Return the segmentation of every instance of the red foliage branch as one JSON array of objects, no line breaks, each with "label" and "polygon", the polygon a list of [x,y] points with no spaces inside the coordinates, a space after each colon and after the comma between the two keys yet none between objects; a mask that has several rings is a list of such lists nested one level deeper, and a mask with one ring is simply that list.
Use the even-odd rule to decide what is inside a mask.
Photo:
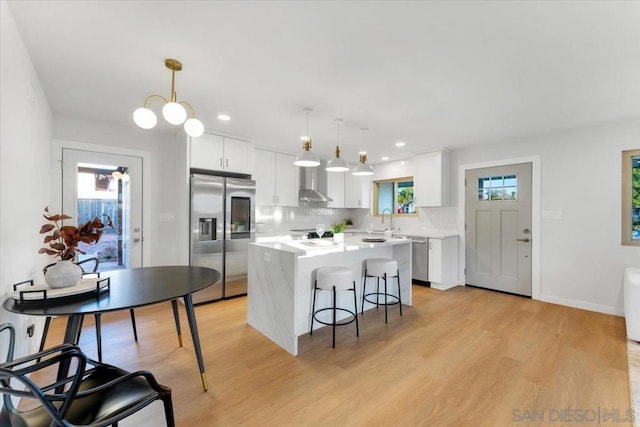
[{"label": "red foliage branch", "polygon": [[[44,242],[49,247],[43,247],[39,249],[38,253],[54,256],[59,256],[63,260],[74,260],[77,252],[84,254],[82,250],[78,249],[78,243],[83,242],[89,244],[98,242],[102,234],[105,224],[97,217],[87,222],[79,227],[67,225],[62,225],[61,221],[72,218],[69,215],[61,214],[49,215],[48,207],[45,207],[43,217],[54,224],[44,224],[38,233],[43,234],[52,233],[44,236]],[[109,215],[103,214],[107,219],[106,226],[113,227],[112,221]]]}]

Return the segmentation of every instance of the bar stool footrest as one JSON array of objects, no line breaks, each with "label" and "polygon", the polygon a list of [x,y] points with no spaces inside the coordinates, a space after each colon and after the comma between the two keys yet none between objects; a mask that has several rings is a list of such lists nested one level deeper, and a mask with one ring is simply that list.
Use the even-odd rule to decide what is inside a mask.
[{"label": "bar stool footrest", "polygon": [[[400,303],[400,298],[396,295],[390,294],[386,294],[382,292],[375,292],[371,293],[368,293],[364,295],[364,301],[371,303],[369,304],[380,305],[395,305]],[[379,302],[375,300],[371,300],[366,297],[370,297],[368,296],[379,296],[384,298],[385,297],[390,298],[394,299],[390,301],[387,298],[387,303],[383,300]]]},{"label": "bar stool footrest", "polygon": [[[344,308],[336,307],[335,310],[344,312],[348,313],[353,317],[346,321],[343,319],[336,322],[335,326],[340,326],[347,325],[356,321],[357,314],[350,310]],[[324,311],[333,311],[333,307],[326,307],[328,308],[323,308],[316,311],[313,315],[315,321],[324,325],[331,326],[333,325],[333,323],[320,320],[317,317],[318,314]]]}]

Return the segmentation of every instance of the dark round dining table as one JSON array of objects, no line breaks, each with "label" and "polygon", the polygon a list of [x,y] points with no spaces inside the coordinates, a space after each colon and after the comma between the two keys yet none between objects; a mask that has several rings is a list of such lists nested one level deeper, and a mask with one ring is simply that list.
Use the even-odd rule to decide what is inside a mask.
[{"label": "dark round dining table", "polygon": [[204,267],[184,266],[157,266],[100,272],[100,280],[109,277],[108,290],[83,297],[66,300],[60,299],[45,304],[24,303],[9,297],[2,306],[7,310],[19,314],[41,316],[68,316],[64,339],[65,343],[78,344],[82,322],[84,315],[135,308],[171,300],[180,344],[182,345],[177,299],[183,298],[204,390],[208,388],[192,298],[193,293],[211,286],[220,279],[220,273],[216,270]]}]

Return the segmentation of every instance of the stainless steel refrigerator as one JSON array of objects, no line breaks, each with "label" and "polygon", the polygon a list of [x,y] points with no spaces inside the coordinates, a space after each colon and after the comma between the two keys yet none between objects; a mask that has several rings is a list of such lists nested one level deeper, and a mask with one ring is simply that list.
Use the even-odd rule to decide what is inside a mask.
[{"label": "stainless steel refrigerator", "polygon": [[246,294],[247,290],[247,272],[248,244],[254,240],[255,234],[255,182],[251,180],[227,177],[192,174],[190,188],[191,199],[190,216],[191,231],[190,236],[190,265],[214,268],[221,273],[221,279],[210,287],[193,294],[193,303],[201,303]]}]

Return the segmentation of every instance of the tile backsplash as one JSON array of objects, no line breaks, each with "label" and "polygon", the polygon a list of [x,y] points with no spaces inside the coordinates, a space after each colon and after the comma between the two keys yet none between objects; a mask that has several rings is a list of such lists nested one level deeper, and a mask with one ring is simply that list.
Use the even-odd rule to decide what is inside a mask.
[{"label": "tile backsplash", "polygon": [[324,223],[328,230],[333,223],[343,222],[348,217],[352,218],[355,228],[364,227],[365,219],[370,211],[366,209],[355,209],[333,208],[308,206],[302,207],[262,207],[258,206],[256,209],[256,233],[264,235],[272,235],[289,234],[291,230],[300,229],[314,229],[318,223]]},{"label": "tile backsplash", "polygon": [[[328,230],[332,223],[342,222],[348,217],[352,217],[354,224],[354,228],[364,229],[367,222],[372,221],[371,212],[367,209],[351,209],[308,206],[294,207],[260,207],[256,207],[256,232],[260,235],[285,235],[296,229],[314,229],[317,223],[324,223]],[[418,216],[404,217],[394,217],[393,222],[394,230],[399,228],[401,232],[450,231],[457,229],[457,207],[445,207],[441,208],[418,208]],[[373,219],[374,226],[377,230],[389,227],[389,220],[387,216],[384,223],[379,215]]]}]

